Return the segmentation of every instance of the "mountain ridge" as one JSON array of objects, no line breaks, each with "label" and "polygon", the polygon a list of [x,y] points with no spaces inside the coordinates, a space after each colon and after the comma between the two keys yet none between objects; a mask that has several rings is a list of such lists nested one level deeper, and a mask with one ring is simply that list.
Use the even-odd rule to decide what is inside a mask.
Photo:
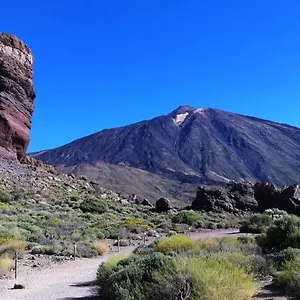
[{"label": "mountain ridge", "polygon": [[125,166],[146,171],[169,180],[190,184],[224,184],[230,180],[267,181],[273,182],[277,185],[293,184],[300,181],[300,175],[296,172],[300,165],[300,129],[296,127],[271,121],[210,108],[198,109],[184,104],[171,112],[171,113],[125,126],[102,130],[54,149],[30,154],[35,158],[40,159],[46,163],[69,169],[83,164],[95,167],[98,162],[119,166]]}]

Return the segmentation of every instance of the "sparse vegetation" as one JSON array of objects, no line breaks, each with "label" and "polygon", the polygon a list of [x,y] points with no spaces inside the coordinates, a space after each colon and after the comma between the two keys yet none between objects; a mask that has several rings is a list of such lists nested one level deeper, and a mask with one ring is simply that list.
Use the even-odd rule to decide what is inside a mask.
[{"label": "sparse vegetation", "polygon": [[115,241],[118,237],[128,243],[129,239],[138,241],[142,239],[145,232],[147,237],[173,233],[183,233],[201,228],[215,227],[226,220],[226,227],[237,227],[241,218],[229,215],[188,211],[184,211],[177,213],[172,211],[167,214],[158,214],[149,207],[132,203],[126,200],[124,205],[122,198],[115,193],[103,190],[99,186],[90,184],[87,180],[78,179],[65,175],[56,176],[47,172],[31,177],[31,182],[25,181],[17,182],[15,177],[3,176],[0,182],[0,189],[3,193],[5,202],[0,202],[0,243],[9,240],[24,240],[27,250],[33,254],[41,254],[72,255],[74,242],[77,244],[77,255],[89,257],[97,254],[93,242],[97,240],[111,239]]}]

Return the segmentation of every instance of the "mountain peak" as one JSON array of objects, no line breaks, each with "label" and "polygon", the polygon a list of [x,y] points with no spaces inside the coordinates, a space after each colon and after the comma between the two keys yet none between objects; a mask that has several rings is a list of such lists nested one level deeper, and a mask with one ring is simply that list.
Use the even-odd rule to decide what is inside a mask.
[{"label": "mountain peak", "polygon": [[170,115],[173,115],[171,116],[181,114],[188,113],[197,109],[189,105],[183,105],[181,106],[180,106],[170,113]]}]

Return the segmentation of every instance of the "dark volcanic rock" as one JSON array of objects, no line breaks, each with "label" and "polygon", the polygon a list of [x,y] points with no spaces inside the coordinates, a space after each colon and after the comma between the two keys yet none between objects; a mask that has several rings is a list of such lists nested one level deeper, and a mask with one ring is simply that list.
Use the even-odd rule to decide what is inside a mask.
[{"label": "dark volcanic rock", "polygon": [[271,183],[257,183],[254,185],[248,182],[231,182],[224,188],[213,188],[201,187],[199,188],[195,199],[192,203],[191,208],[195,210],[199,210],[221,212],[243,212],[247,211],[256,212],[262,212],[267,209],[276,208],[280,209],[292,214],[300,215],[300,185],[294,185],[286,187],[281,190],[276,189],[275,185]]},{"label": "dark volcanic rock", "polygon": [[32,82],[33,76],[32,63],[33,65],[33,58],[30,50],[22,41],[15,37],[4,33],[0,33],[0,156],[3,157],[17,159],[22,159],[25,155],[29,141],[29,133],[31,126],[31,119],[34,107],[33,102],[35,95]]},{"label": "dark volcanic rock", "polygon": [[253,184],[246,182],[231,182],[224,188],[209,188],[201,187],[199,188],[195,199],[192,203],[191,208],[195,210],[215,211],[217,212],[224,211],[228,212],[249,211],[257,211],[257,203],[254,197]]},{"label": "dark volcanic rock", "polygon": [[280,203],[280,191],[278,191],[273,183],[256,183],[254,186],[254,196],[258,203],[260,211],[264,211],[266,209],[276,207],[276,208],[280,208],[281,204]]},{"label": "dark volcanic rock", "polygon": [[280,200],[281,198],[281,203],[280,203],[283,210],[285,210],[288,212],[296,214],[296,215],[300,215],[300,189],[299,185],[293,185],[288,187],[287,187],[281,191]]},{"label": "dark volcanic rock", "polygon": [[171,209],[169,200],[165,198],[160,198],[160,199],[156,201],[156,203],[155,208],[156,212],[160,213],[163,212],[167,212]]}]

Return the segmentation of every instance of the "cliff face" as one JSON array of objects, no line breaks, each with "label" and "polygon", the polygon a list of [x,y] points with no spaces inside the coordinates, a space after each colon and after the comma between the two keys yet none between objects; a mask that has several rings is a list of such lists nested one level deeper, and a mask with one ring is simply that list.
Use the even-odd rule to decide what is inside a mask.
[{"label": "cliff face", "polygon": [[14,36],[2,33],[0,33],[0,157],[16,159],[20,160],[25,156],[26,150],[29,143],[29,134],[31,127],[31,119],[34,107],[33,101],[35,97],[35,93],[33,87],[33,71],[32,67],[33,63],[33,57],[28,47],[20,40]]}]

